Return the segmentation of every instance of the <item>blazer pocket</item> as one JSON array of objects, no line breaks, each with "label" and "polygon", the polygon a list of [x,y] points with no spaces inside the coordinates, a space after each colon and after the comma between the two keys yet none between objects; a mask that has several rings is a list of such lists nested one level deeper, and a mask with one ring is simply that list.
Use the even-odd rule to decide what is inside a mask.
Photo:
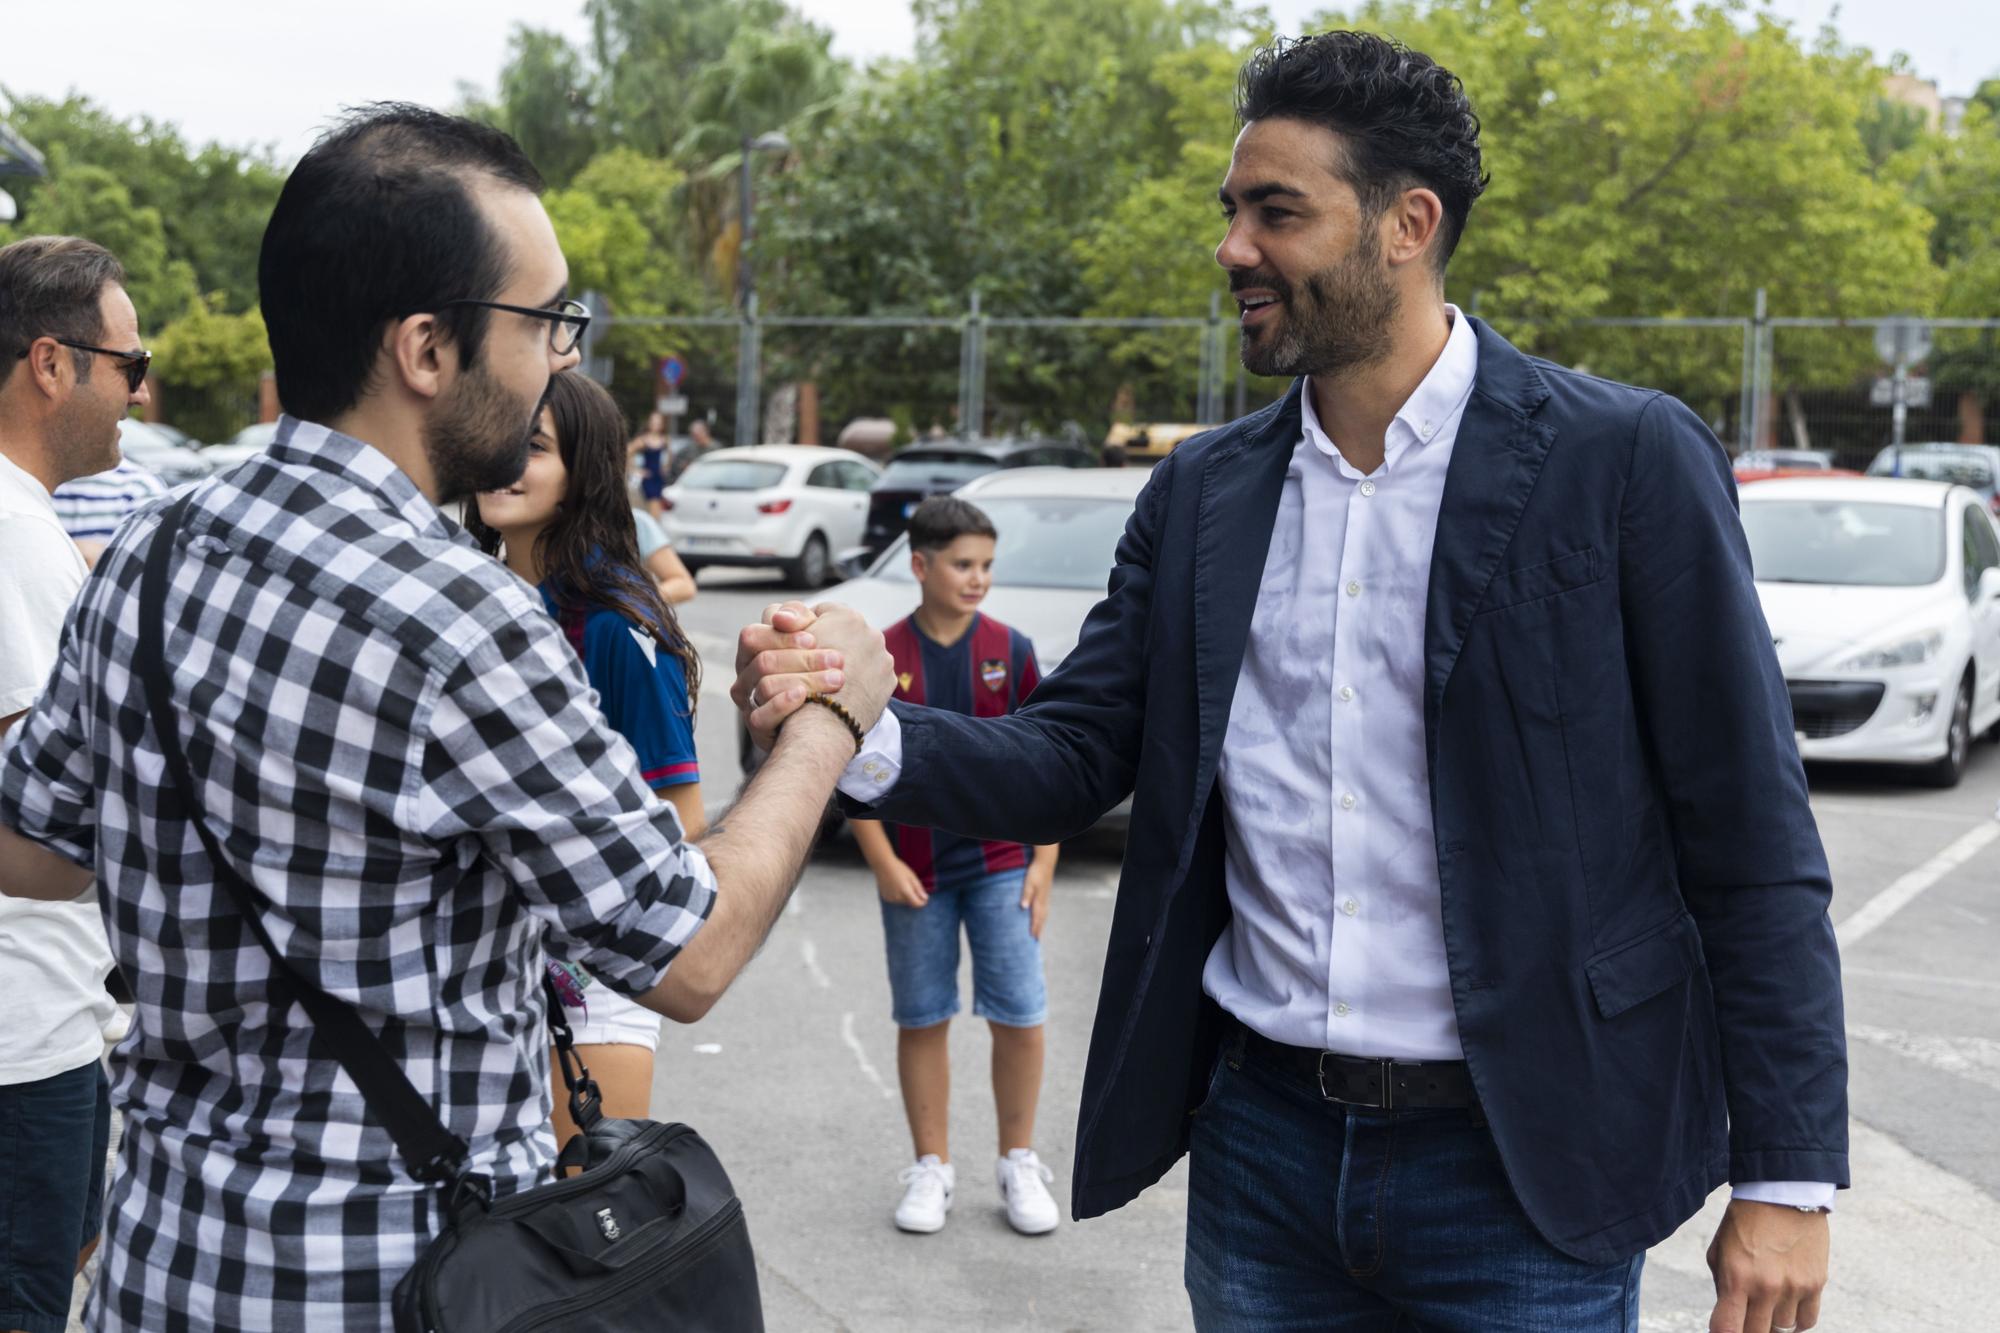
[{"label": "blazer pocket", "polygon": [[1653,931],[1593,956],[1584,966],[1600,1015],[1608,1020],[1672,987],[1692,974],[1703,959],[1698,927],[1691,916],[1685,912]]},{"label": "blazer pocket", "polygon": [[1592,584],[1604,575],[1595,548],[1585,548],[1548,561],[1525,567],[1502,571],[1494,576],[1475,614],[1482,614],[1549,597]]}]

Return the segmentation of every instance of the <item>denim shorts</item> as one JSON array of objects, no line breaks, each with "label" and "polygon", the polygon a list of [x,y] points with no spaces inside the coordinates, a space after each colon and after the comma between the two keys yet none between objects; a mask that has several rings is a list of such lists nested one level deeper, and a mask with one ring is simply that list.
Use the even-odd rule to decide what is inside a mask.
[{"label": "denim shorts", "polygon": [[973,1013],[1005,1027],[1034,1027],[1046,1020],[1046,990],[1039,942],[1029,933],[1030,913],[1020,906],[1025,869],[1013,869],[936,887],[921,909],[882,902],[893,1021],[902,1028],[925,1028],[945,1021],[957,1013],[961,923],[972,952]]},{"label": "denim shorts", "polygon": [[81,1068],[29,1083],[0,1086],[0,1328],[36,1333],[63,1333],[67,1323],[78,1254],[99,1233],[102,1223],[109,1127],[108,1083],[101,1065],[95,1061]]}]

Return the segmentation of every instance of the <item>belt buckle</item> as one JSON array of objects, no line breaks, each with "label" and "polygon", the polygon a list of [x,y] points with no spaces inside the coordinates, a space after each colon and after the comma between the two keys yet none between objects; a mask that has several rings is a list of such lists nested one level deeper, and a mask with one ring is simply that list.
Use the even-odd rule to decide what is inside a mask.
[{"label": "belt buckle", "polygon": [[1386,1058],[1379,1058],[1375,1062],[1379,1070],[1381,1089],[1380,1098],[1374,1101],[1358,1101],[1339,1097],[1328,1091],[1325,1080],[1325,1066],[1332,1052],[1323,1050],[1319,1054],[1316,1070],[1318,1086],[1324,1100],[1346,1105],[1367,1107],[1371,1109],[1394,1110],[1392,1071],[1393,1060]]}]

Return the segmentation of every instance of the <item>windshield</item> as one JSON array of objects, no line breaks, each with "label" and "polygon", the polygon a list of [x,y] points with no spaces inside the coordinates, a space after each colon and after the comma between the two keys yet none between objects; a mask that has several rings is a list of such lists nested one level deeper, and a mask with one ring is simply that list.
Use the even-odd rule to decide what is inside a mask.
[{"label": "windshield", "polygon": [[782,482],[786,469],[784,464],[764,461],[717,459],[698,462],[688,468],[679,483],[683,489],[721,491],[752,491],[774,487]]},{"label": "windshield", "polygon": [[1939,509],[1907,505],[1829,500],[1788,500],[1744,503],[1741,513],[1757,581],[1854,586],[1924,586],[1941,579],[1945,561],[1943,512]]},{"label": "windshield", "polygon": [[[1075,497],[1021,498],[979,499],[977,503],[998,530],[993,580],[998,585],[1103,590],[1114,563],[1115,548],[1132,509],[1132,501]],[[875,567],[873,577],[901,583],[914,583],[905,536],[890,547]]]},{"label": "windshield", "polygon": [[1897,475],[1907,478],[1955,483],[1986,492],[1994,491],[1995,479],[1991,465],[1981,455],[1969,452],[1904,450],[1899,463],[1894,451],[1886,452],[1877,458],[1869,470],[1873,475]]},{"label": "windshield", "polygon": [[926,489],[941,487],[952,489],[979,476],[997,469],[998,464],[988,459],[960,454],[912,458],[905,455],[892,459],[875,489],[921,488]]}]

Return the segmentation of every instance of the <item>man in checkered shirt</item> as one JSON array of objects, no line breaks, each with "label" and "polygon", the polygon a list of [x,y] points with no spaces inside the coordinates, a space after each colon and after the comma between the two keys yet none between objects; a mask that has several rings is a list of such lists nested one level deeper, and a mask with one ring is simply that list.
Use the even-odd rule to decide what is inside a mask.
[{"label": "man in checkered shirt", "polygon": [[[257,893],[264,925],[293,968],[361,1013],[503,1196],[544,1180],[553,1156],[541,979],[545,950],[674,1019],[698,1019],[743,966],[784,904],[855,740],[831,709],[808,708],[731,814],[696,845],[640,779],[631,749],[602,719],[576,659],[533,590],[477,550],[440,506],[518,479],[549,376],[574,364],[582,313],[562,300],[567,271],[527,159],[499,132],[414,107],[371,108],[322,140],[288,178],[263,242],[259,282],[286,419],[270,452],[198,487],[175,547],[164,616],[174,722],[200,791],[200,814]],[[140,574],[166,501],[139,513],[114,539],[66,626],[55,674],[0,758],[0,883],[75,898],[93,866],[113,951],[138,996],[134,1030],[111,1057],[126,1130],[88,1322],[93,1330],[386,1328],[390,1291],[440,1226],[441,1193],[411,1179],[389,1136],[273,977],[269,958],[219,885],[191,823],[158,814],[163,765],[135,675]],[[823,688],[871,724],[894,683],[880,638],[851,616],[816,625]]]}]

